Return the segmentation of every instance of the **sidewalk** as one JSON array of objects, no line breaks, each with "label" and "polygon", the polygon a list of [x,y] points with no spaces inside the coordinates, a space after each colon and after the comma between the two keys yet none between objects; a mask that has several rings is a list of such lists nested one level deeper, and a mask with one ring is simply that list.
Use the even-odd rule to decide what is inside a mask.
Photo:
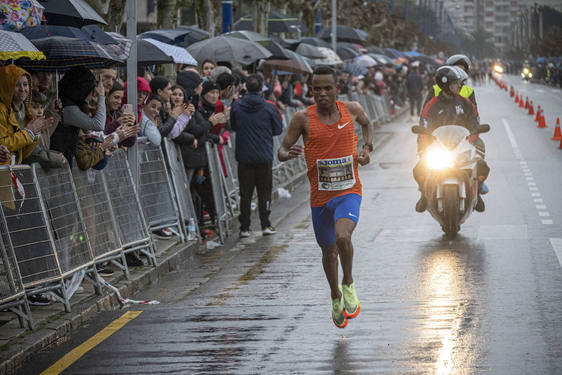
[{"label": "sidewalk", "polygon": [[[91,285],[83,281],[83,290],[76,292],[71,300],[71,313],[66,313],[61,303],[53,303],[48,306],[31,306],[35,327],[34,331],[24,328],[20,328],[18,320],[13,313],[0,312],[0,374],[11,374],[34,353],[52,344],[62,340],[74,330],[94,318],[99,312],[120,309],[120,305],[117,294],[104,287],[102,296],[95,295]],[[200,244],[194,241],[183,243],[173,240],[164,240],[153,238],[156,247],[157,267],[147,266],[130,268],[130,280],[126,280],[122,272],[116,270],[112,276],[103,278],[118,290],[123,298],[130,298],[148,285],[157,283],[161,277],[178,268],[181,263],[193,257],[197,257],[215,250],[208,250],[205,243]],[[272,224],[275,226],[289,215],[292,211],[308,200],[308,189],[303,185],[306,181],[306,174],[302,173],[283,187],[292,193],[296,188],[300,191],[289,199],[279,198],[275,187],[273,194]],[[234,217],[229,223],[231,235],[222,246],[216,248],[216,252],[235,245],[238,239],[238,220]],[[198,285],[197,279],[191,285]],[[210,239],[217,242],[217,238]]]}]

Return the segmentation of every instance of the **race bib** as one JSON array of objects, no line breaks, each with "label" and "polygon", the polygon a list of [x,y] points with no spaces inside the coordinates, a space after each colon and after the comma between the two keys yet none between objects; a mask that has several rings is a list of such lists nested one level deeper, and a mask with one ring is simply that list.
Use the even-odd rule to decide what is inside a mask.
[{"label": "race bib", "polygon": [[356,182],[353,165],[353,155],[332,159],[317,159],[318,181],[318,190],[325,191],[335,191],[348,189],[354,186]]}]

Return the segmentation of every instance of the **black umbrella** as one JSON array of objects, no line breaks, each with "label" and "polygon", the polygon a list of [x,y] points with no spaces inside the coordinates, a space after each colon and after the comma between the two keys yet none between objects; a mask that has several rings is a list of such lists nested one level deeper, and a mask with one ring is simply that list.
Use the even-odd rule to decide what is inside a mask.
[{"label": "black umbrella", "polygon": [[327,42],[319,38],[315,37],[303,37],[299,42],[303,43],[319,47],[322,47],[331,48],[331,45]]},{"label": "black umbrella", "polygon": [[165,53],[159,48],[153,44],[143,39],[137,38],[137,60],[138,64],[147,65],[174,63],[173,58]]},{"label": "black umbrella", "polygon": [[288,50],[285,48],[277,42],[272,40],[272,41],[263,44],[266,48],[268,50],[272,53],[272,56],[270,56],[270,59],[281,59],[279,60],[287,59],[291,59],[292,57],[293,56],[286,52]]},{"label": "black umbrella", "polygon": [[341,59],[344,60],[349,60],[355,58],[356,56],[360,56],[360,52],[350,47],[344,46],[337,46],[337,50],[336,52]]},{"label": "black umbrella", "polygon": [[177,28],[181,29],[185,29],[190,32],[184,36],[184,41],[178,44],[181,46],[186,47],[194,43],[207,39],[211,37],[210,33],[195,26],[186,25],[182,25]]},{"label": "black umbrella", "polygon": [[233,30],[236,31],[252,31],[254,30],[253,23],[253,18],[250,16],[243,16],[233,24]]},{"label": "black umbrella", "polygon": [[369,53],[382,54],[384,55],[385,54],[383,49],[375,46],[368,46],[370,47],[366,47],[366,48]]},{"label": "black umbrella", "polygon": [[107,24],[99,14],[84,0],[40,0],[40,4],[44,6],[44,15],[49,25],[62,25],[80,27],[90,24]]},{"label": "black umbrella", "polygon": [[90,25],[84,26],[81,30],[75,27],[58,25],[41,25],[39,26],[30,27],[22,29],[21,33],[29,39],[31,40],[44,38],[54,36],[60,36],[72,38],[78,38],[83,40],[92,41],[101,44],[116,44],[117,42],[109,35],[95,25]]},{"label": "black umbrella", "polygon": [[236,61],[242,64],[248,65],[260,59],[265,59],[271,56],[271,52],[261,45],[257,43],[237,38],[220,36],[198,42],[187,47],[188,52],[198,61],[211,60],[219,62],[229,62]]},{"label": "black umbrella", "polygon": [[38,49],[44,53],[47,59],[42,61],[31,61],[27,59],[22,59],[18,61],[18,65],[27,68],[31,68],[54,71],[68,69],[77,66],[84,66],[88,68],[99,68],[106,67],[117,64],[119,62],[113,57],[99,44],[76,38],[72,38],[57,36],[50,37],[32,40],[32,42]]},{"label": "black umbrella", "polygon": [[186,29],[156,29],[158,30],[153,30],[142,33],[139,36],[140,38],[145,39],[149,38],[165,43],[174,45],[183,42],[186,35],[190,33],[190,31]]},{"label": "black umbrella", "polygon": [[[364,36],[366,34],[362,34],[352,27],[344,25],[337,25],[336,32],[336,37],[337,41],[349,42],[354,43],[362,43],[366,40]],[[322,29],[322,30],[318,36],[325,40],[331,40],[332,31],[330,27],[327,27]]]}]

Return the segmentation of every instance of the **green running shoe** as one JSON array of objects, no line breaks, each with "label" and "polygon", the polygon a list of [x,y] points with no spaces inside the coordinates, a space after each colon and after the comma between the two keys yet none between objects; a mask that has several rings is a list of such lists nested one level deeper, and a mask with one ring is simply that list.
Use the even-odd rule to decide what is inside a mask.
[{"label": "green running shoe", "polygon": [[360,313],[361,307],[358,299],[356,293],[354,284],[353,282],[350,286],[342,285],[342,293],[345,307],[344,312],[345,316],[350,319],[356,317]]},{"label": "green running shoe", "polygon": [[[344,328],[348,325],[348,320],[345,314],[344,301],[343,296],[343,292],[340,299],[332,299],[332,318],[335,325],[339,328]],[[339,285],[340,292],[342,291],[342,287],[343,286]]]}]

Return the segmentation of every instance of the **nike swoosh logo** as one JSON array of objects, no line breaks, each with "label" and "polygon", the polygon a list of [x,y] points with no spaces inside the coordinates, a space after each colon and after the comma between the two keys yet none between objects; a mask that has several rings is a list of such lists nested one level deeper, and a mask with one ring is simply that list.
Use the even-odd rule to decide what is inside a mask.
[{"label": "nike swoosh logo", "polygon": [[342,129],[343,128],[348,124],[351,122],[349,121],[347,122],[346,123],[342,125],[338,125],[338,129]]},{"label": "nike swoosh logo", "polygon": [[353,217],[357,218],[357,216],[350,212],[349,211],[348,215]]}]

